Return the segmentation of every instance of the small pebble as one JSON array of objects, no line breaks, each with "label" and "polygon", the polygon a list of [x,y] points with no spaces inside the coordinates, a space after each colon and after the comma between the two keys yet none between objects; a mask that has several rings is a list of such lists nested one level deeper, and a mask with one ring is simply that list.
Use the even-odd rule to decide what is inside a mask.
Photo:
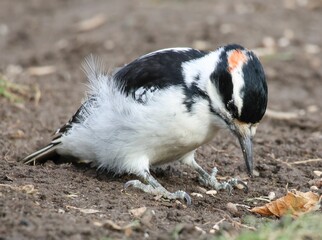
[{"label": "small pebble", "polygon": [[253,171],[253,176],[258,177],[260,175],[258,171],[254,170]]},{"label": "small pebble", "polygon": [[312,191],[318,191],[320,189],[316,186],[311,186],[310,189]]},{"label": "small pebble", "polygon": [[207,196],[208,195],[212,195],[213,196],[217,194],[217,191],[215,190],[208,190],[210,191],[206,191]]},{"label": "small pebble", "polygon": [[218,231],[220,230],[220,228],[218,224],[215,224],[212,228],[213,230]]},{"label": "small pebble", "polygon": [[65,212],[66,211],[62,209],[58,209],[58,213],[60,214],[64,214]]},{"label": "small pebble", "polygon": [[313,171],[314,174],[319,177],[322,176],[322,171],[315,170],[317,171]]},{"label": "small pebble", "polygon": [[203,198],[203,195],[199,193],[194,192],[192,193],[191,194],[191,195],[196,197]]},{"label": "small pebble", "polygon": [[196,190],[197,190],[202,193],[206,193],[207,191],[205,188],[198,186],[197,185]]},{"label": "small pebble", "polygon": [[275,199],[276,195],[275,192],[269,192],[268,197],[269,200],[271,200]]},{"label": "small pebble", "polygon": [[[246,187],[242,184],[238,184],[237,183],[236,188],[240,189],[244,189]],[[247,182],[244,183],[247,185]]]},{"label": "small pebble", "polygon": [[141,208],[137,208],[129,210],[130,214],[132,214],[134,217],[139,218],[146,212],[147,208],[145,207],[139,207]]},{"label": "small pebble", "polygon": [[230,202],[228,203],[227,203],[226,207],[229,212],[233,214],[239,213],[238,212],[238,210],[236,204]]}]

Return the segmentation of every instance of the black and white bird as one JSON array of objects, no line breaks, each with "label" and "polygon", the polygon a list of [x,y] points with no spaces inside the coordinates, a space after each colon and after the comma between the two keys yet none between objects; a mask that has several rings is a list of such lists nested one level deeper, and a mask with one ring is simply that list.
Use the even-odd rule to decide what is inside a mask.
[{"label": "black and white bird", "polygon": [[255,135],[256,129],[266,110],[267,102],[267,87],[264,71],[260,62],[253,52],[233,43],[209,52],[188,48],[169,48],[143,55],[110,75],[104,72],[100,64],[91,57],[86,60],[84,66],[89,82],[89,91],[82,105],[68,123],[58,130],[51,143],[45,147],[23,159],[25,163],[38,163],[54,154],[92,161],[95,166],[116,173],[127,173],[137,175],[142,180],[132,180],[126,183],[125,187],[132,186],[149,193],[161,195],[170,199],[184,199],[190,204],[190,196],[185,191],[168,192],[150,173],[150,166],[179,161],[190,166],[197,171],[203,184],[214,189],[230,189],[239,182],[233,178],[227,182],[216,181],[217,168],[210,175],[197,163],[194,156],[197,148],[213,139],[220,128],[228,128],[238,139],[242,150],[248,173],[252,175],[253,163],[252,139]]}]

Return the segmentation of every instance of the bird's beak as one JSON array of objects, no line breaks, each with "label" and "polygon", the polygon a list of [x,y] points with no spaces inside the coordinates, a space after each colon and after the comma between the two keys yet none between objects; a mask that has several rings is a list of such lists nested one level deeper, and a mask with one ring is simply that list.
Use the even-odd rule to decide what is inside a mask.
[{"label": "bird's beak", "polygon": [[252,126],[252,125],[240,122],[235,120],[232,125],[231,129],[232,131],[237,137],[239,141],[243,154],[245,162],[249,176],[253,176],[253,147],[252,138],[255,133],[256,129],[256,126]]}]

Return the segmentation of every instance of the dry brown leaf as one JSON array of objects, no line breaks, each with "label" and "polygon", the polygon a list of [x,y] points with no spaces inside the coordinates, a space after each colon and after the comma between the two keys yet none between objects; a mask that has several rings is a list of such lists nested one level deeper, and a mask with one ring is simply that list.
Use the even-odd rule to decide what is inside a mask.
[{"label": "dry brown leaf", "polygon": [[320,201],[321,197],[317,194],[310,191],[305,193],[296,190],[292,190],[287,193],[287,195],[276,200],[259,207],[255,207],[249,211],[256,213],[266,216],[270,216],[274,215],[280,217],[286,214],[290,213],[293,217],[297,217],[302,214],[308,212],[318,210],[320,206]]}]

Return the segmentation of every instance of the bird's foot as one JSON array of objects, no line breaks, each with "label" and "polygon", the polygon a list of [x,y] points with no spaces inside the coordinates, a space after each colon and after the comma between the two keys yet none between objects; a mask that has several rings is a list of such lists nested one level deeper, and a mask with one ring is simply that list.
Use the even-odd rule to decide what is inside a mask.
[{"label": "bird's foot", "polygon": [[124,187],[125,189],[129,187],[130,186],[137,188],[147,193],[155,195],[160,195],[168,199],[176,199],[185,200],[187,204],[187,205],[191,205],[191,197],[184,191],[180,190],[172,193],[167,190],[155,179],[149,174],[148,175],[146,179],[147,183],[147,184],[142,183],[140,180],[132,180],[125,183]]},{"label": "bird's foot", "polygon": [[211,187],[217,190],[222,190],[220,189],[228,190],[228,191],[231,195],[232,191],[233,187],[234,187],[239,184],[243,185],[244,187],[244,191],[247,192],[248,192],[248,188],[246,184],[242,181],[238,179],[234,178],[230,179],[227,181],[223,182],[219,182],[216,178],[217,172],[218,174],[218,169],[215,167],[214,167],[210,175],[204,171],[205,172],[199,172],[200,176],[200,180],[203,185]]}]

